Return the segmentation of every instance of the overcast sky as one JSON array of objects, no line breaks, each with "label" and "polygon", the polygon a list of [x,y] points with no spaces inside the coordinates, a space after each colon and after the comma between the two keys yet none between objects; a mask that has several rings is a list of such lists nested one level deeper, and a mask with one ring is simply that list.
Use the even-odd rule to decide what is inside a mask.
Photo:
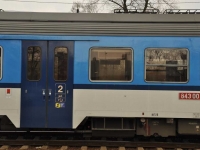
[{"label": "overcast sky", "polygon": [[[0,0],[0,9],[2,9],[6,11],[22,11],[41,12],[70,12],[71,10],[72,5],[73,1],[78,1],[76,0]],[[186,3],[178,4],[179,9],[200,9],[200,0],[180,0],[177,2],[198,2],[196,3]],[[50,2],[57,2],[55,3],[48,3]],[[107,10],[103,11],[106,12],[106,11]],[[40,3],[43,2],[45,3]]]}]

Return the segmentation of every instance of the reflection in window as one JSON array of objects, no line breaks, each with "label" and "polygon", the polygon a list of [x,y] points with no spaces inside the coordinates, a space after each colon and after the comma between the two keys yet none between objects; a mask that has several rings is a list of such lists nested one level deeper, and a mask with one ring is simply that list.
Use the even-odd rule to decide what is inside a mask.
[{"label": "reflection in window", "polygon": [[0,80],[2,77],[2,48],[0,46]]},{"label": "reflection in window", "polygon": [[67,65],[68,67],[67,62],[68,55],[67,52],[67,48],[63,47],[58,47],[55,49],[54,58],[54,79],[57,80],[67,80]]},{"label": "reflection in window", "polygon": [[28,70],[27,76],[28,80],[39,80],[41,75],[41,48],[37,46],[32,46],[28,48],[28,55],[27,72]]},{"label": "reflection in window", "polygon": [[131,49],[113,48],[96,48],[98,49],[93,49],[92,48],[90,57],[91,61],[90,72],[90,76],[91,80],[96,81],[100,80],[107,81],[131,81],[132,79],[132,51]]},{"label": "reflection in window", "polygon": [[146,71],[146,81],[151,81],[170,82],[186,82],[188,79],[187,73],[188,71],[188,53],[187,49],[164,48],[163,48],[148,48],[150,49],[146,49],[145,53]]}]

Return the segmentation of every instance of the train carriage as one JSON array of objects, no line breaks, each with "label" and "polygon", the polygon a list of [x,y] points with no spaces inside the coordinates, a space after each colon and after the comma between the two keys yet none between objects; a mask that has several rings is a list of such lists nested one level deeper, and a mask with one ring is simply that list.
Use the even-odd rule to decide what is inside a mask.
[{"label": "train carriage", "polygon": [[10,121],[16,129],[67,129],[91,131],[100,135],[105,131],[112,133],[118,131],[125,136],[143,135],[146,136],[158,135],[163,136],[174,136],[178,134],[199,134],[200,116],[200,111],[199,107],[200,99],[200,70],[199,66],[200,62],[200,14],[76,14],[54,13],[0,12],[0,57],[1,66],[0,79],[0,108],[1,130],[9,130]]}]

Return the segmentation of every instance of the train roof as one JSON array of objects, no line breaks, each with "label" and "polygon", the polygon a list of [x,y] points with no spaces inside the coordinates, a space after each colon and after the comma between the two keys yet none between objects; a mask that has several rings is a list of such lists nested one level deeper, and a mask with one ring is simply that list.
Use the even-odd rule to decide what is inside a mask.
[{"label": "train roof", "polygon": [[0,34],[23,34],[46,35],[119,35],[130,36],[141,35],[150,36],[154,35],[165,36],[200,36],[200,14],[108,14],[104,13],[100,14],[78,13],[48,13],[26,12],[0,12]]},{"label": "train roof", "polygon": [[128,22],[126,23],[133,22],[162,22],[166,23],[169,22],[175,22],[173,23],[180,22],[191,22],[189,23],[196,22],[200,22],[200,14],[128,14],[108,13],[52,13],[32,12],[1,12],[0,15],[0,20],[17,21],[30,21],[55,22],[121,22],[123,23]]}]

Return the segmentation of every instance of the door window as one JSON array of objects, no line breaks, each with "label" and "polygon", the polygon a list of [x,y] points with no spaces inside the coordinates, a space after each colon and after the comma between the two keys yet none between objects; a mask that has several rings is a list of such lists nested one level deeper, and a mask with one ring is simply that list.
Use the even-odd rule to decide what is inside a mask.
[{"label": "door window", "polygon": [[28,58],[27,62],[28,60],[27,65],[27,79],[33,81],[40,80],[41,74],[41,48],[38,46],[30,46],[27,51],[28,57],[26,58]]},{"label": "door window", "polygon": [[67,65],[68,67],[67,61],[68,57],[67,48],[65,47],[57,47],[56,49],[55,47],[54,56],[54,79],[57,81],[63,81],[67,80]]}]

